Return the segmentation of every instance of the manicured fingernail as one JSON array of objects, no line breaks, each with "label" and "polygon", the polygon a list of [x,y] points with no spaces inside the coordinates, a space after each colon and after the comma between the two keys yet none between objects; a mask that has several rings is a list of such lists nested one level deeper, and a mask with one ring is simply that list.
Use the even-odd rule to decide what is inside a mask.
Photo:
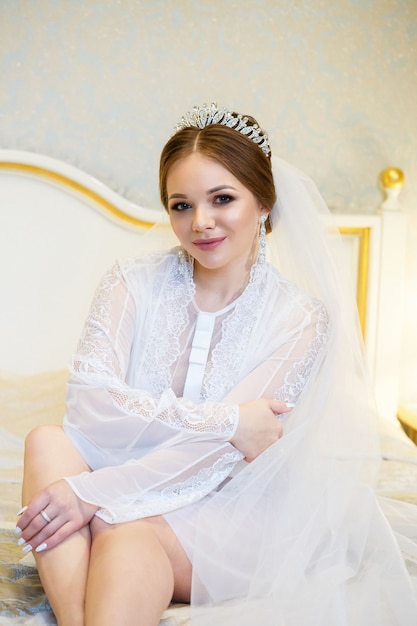
[{"label": "manicured fingernail", "polygon": [[295,403],[287,402],[285,403],[288,408],[292,408],[295,407]]},{"label": "manicured fingernail", "polygon": [[22,533],[22,529],[20,527],[16,526],[15,531],[14,531],[16,535],[20,535]]},{"label": "manicured fingernail", "polygon": [[32,550],[32,546],[29,544],[28,544],[23,548],[22,552],[26,554],[27,553],[31,551]]},{"label": "manicured fingernail", "polygon": [[40,544],[35,550],[37,552],[41,552],[47,548],[47,543],[43,542],[45,543]]},{"label": "manicured fingernail", "polygon": [[23,507],[18,511],[17,516],[18,516],[22,515],[24,511],[26,511],[28,507],[26,506]]},{"label": "manicured fingernail", "polygon": [[22,537],[17,541],[17,545],[20,546],[26,543],[26,542]]}]

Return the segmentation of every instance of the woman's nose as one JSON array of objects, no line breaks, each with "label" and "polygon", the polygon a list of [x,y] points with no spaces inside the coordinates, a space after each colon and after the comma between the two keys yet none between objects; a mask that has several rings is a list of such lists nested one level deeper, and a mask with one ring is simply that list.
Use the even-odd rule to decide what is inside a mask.
[{"label": "woman's nose", "polygon": [[192,226],[193,231],[198,232],[208,229],[214,228],[215,223],[214,219],[210,210],[203,206],[199,205],[195,207],[193,215]]}]

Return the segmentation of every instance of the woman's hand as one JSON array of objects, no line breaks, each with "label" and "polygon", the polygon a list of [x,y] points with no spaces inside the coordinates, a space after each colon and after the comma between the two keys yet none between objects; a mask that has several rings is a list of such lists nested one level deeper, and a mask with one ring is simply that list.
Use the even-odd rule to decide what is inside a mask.
[{"label": "woman's hand", "polygon": [[239,423],[236,431],[233,437],[230,441],[245,457],[246,461],[250,462],[281,437],[283,431],[281,422],[277,419],[277,415],[289,412],[292,409],[284,403],[276,400],[271,400],[264,398],[239,405]]},{"label": "woman's hand", "polygon": [[96,505],[87,503],[78,498],[66,481],[62,479],[53,483],[36,495],[27,506],[22,509],[16,530],[19,537],[19,542],[25,553],[33,550],[40,552],[46,549],[53,548],[73,533],[88,524],[98,509]]}]

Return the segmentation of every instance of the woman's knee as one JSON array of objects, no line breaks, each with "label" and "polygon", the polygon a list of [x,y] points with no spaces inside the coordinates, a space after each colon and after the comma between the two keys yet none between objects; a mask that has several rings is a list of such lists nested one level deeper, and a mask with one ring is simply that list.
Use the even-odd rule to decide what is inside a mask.
[{"label": "woman's knee", "polygon": [[50,449],[56,440],[57,436],[61,436],[63,432],[62,427],[57,425],[39,425],[32,429],[27,435],[25,439],[25,453],[27,454],[34,455],[43,454]]},{"label": "woman's knee", "polygon": [[91,470],[80,453],[68,437],[62,427],[58,425],[41,425],[36,427],[28,433],[25,442],[25,469],[31,468],[37,472],[46,470],[51,483],[52,482],[64,476]]}]

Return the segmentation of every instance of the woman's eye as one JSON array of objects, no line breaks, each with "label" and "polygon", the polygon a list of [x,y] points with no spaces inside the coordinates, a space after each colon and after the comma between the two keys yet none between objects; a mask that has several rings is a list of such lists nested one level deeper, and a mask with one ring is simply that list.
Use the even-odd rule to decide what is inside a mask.
[{"label": "woman's eye", "polygon": [[180,203],[173,204],[170,208],[175,211],[183,211],[188,209],[191,208],[191,205],[185,202],[178,202]]},{"label": "woman's eye", "polygon": [[216,196],[215,200],[215,204],[226,204],[232,201],[234,199],[229,195],[225,194],[221,194],[223,195]]}]

